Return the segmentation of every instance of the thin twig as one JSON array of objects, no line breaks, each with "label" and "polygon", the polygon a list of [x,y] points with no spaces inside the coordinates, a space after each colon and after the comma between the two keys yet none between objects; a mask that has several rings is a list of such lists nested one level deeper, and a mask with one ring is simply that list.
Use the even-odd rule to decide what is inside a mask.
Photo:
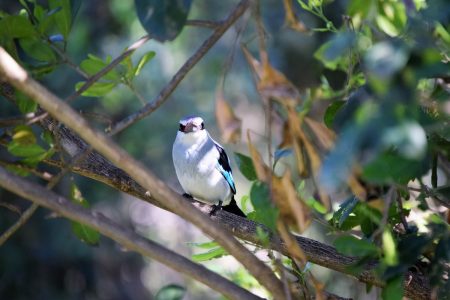
[{"label": "thin twig", "polygon": [[127,48],[122,54],[117,57],[110,63],[105,67],[97,73],[89,78],[75,93],[66,98],[66,102],[70,102],[78,97],[91,86],[102,77],[117,66],[121,62],[130,55],[137,49],[147,42],[151,38],[147,35],[146,35]]},{"label": "thin twig", "polygon": [[108,131],[114,134],[126,128],[132,124],[140,120],[154,111],[165,102],[179,84],[187,74],[200,60],[220,38],[228,29],[246,10],[250,5],[250,0],[243,0],[236,6],[227,18],[223,21],[219,27],[217,27],[211,35],[185,63],[173,77],[169,83],[164,87],[153,101],[149,102],[142,108],[113,125]]},{"label": "thin twig", "polygon": [[104,216],[75,204],[71,203],[71,201],[52,192],[44,188],[37,184],[29,182],[21,177],[9,173],[0,166],[0,186],[25,198],[34,202],[31,207],[36,208],[40,205],[44,206],[64,216],[69,219],[85,224],[97,230],[102,234],[114,240],[128,249],[152,258],[164,264],[173,269],[199,281],[216,290],[226,296],[232,299],[262,299],[240,287],[234,283],[200,265],[194,263],[180,255],[150,240],[143,238],[136,233],[126,229]]},{"label": "thin twig", "polygon": [[39,205],[35,203],[32,203],[22,214],[18,220],[3,233],[0,237],[0,246],[2,246],[12,235],[28,221],[37,209]]},{"label": "thin twig", "polygon": [[20,217],[22,214],[22,213],[21,209],[17,206],[9,203],[3,202],[0,201],[0,207],[3,207],[19,215]]},{"label": "thin twig", "polygon": [[191,26],[202,27],[206,28],[215,29],[223,24],[219,21],[201,20],[187,20],[185,24],[186,25]]}]

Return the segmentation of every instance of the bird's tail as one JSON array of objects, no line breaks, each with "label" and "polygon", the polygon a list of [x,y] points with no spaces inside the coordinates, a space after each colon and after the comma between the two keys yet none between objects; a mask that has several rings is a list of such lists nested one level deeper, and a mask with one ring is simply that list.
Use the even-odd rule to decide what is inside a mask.
[{"label": "bird's tail", "polygon": [[222,207],[222,209],[226,211],[242,217],[246,218],[246,216],[243,212],[238,206],[233,196],[230,203],[227,205]]}]

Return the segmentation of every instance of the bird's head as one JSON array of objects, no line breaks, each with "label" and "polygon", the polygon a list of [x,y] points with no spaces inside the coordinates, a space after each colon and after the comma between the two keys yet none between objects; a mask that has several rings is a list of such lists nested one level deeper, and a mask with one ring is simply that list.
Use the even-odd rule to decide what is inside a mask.
[{"label": "bird's head", "polygon": [[197,116],[189,116],[184,118],[179,121],[179,131],[184,133],[187,134],[194,133],[198,131],[204,130],[204,122],[202,118]]},{"label": "bird's head", "polygon": [[177,137],[179,140],[185,144],[190,144],[197,143],[204,140],[208,137],[208,133],[206,131],[204,126],[204,122],[202,118],[197,116],[189,116],[184,118],[179,121],[179,127]]}]

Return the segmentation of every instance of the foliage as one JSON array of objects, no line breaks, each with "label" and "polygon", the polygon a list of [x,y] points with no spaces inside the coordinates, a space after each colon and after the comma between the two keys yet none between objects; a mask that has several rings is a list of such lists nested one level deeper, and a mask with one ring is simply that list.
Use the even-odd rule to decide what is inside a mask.
[{"label": "foliage", "polygon": [[[287,70],[280,71],[272,63],[260,35],[259,59],[244,46],[243,51],[255,79],[262,107],[269,112],[271,122],[265,125],[271,133],[281,127],[279,134],[268,134],[269,154],[267,160],[251,132],[247,136],[248,154],[235,153],[234,158],[239,170],[251,184],[250,191],[242,199],[250,199],[253,209],[247,217],[262,224],[258,229],[261,245],[268,245],[270,234],[278,231],[284,240],[282,229],[286,227],[301,234],[317,219],[327,226],[328,233],[334,236],[334,247],[341,253],[358,259],[352,268],[356,271],[368,262],[377,261],[376,276],[386,283],[382,293],[383,299],[401,299],[404,295],[404,275],[407,270],[419,268],[439,294],[439,300],[447,297],[450,230],[443,213],[449,206],[449,187],[450,135],[448,106],[450,99],[449,86],[450,18],[445,1],[348,1],[344,19],[340,24],[328,15],[329,1],[309,1],[297,0],[291,13],[315,18],[316,26],[311,26],[309,34],[325,38],[313,54],[320,69],[318,84],[301,91],[288,77]],[[15,15],[0,10],[0,44],[35,77],[41,79],[61,71],[61,67],[70,64],[82,79],[70,87],[74,95],[101,99],[113,92],[119,93],[121,84],[139,98],[135,85],[136,78],[156,55],[155,51],[146,51],[135,63],[129,55],[108,71],[104,72],[114,61],[111,55],[103,56],[86,51],[79,66],[69,63],[70,36],[81,1],[69,0],[41,2],[20,0],[21,9]],[[34,101],[18,91],[11,97],[24,122],[5,127],[0,132],[9,156],[5,161],[10,169],[24,176],[28,176],[50,158],[65,161],[57,139],[28,118],[42,113]],[[176,40],[184,27],[191,8],[191,1],[154,1],[135,0],[136,17],[150,36],[160,42]],[[291,257],[283,259],[283,266],[299,280],[317,288],[308,268],[299,269],[305,262],[295,249],[290,248]],[[192,244],[207,251],[192,256],[193,261],[204,262],[228,255],[217,243]],[[71,227],[76,237],[90,245],[99,245],[100,234],[82,224],[73,222]],[[168,285],[159,290],[155,299],[182,299],[186,289],[177,285]],[[72,183],[70,200],[84,207],[90,206],[76,185]],[[345,78],[345,83],[337,88],[327,72],[340,72]],[[257,285],[246,274],[235,273],[236,280],[250,287]],[[256,27],[267,21],[256,15]],[[323,116],[318,116],[314,108],[322,108]],[[231,106],[227,105],[230,115],[235,118]],[[91,77],[104,74],[93,83]],[[233,127],[233,138],[238,133]]]}]

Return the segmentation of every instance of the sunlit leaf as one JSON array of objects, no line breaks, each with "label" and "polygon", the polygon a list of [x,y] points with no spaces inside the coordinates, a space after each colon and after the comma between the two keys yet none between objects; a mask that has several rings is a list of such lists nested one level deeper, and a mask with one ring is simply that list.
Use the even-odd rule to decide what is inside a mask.
[{"label": "sunlit leaf", "polygon": [[142,25],[152,38],[162,42],[175,39],[182,29],[186,21],[191,5],[192,0],[169,0],[165,1],[153,0],[135,0],[135,3],[138,17]]},{"label": "sunlit leaf", "polygon": [[[81,94],[84,96],[89,97],[100,97],[104,96],[110,92],[117,84],[118,83],[112,82],[96,82]],[[84,82],[78,82],[75,87],[76,90],[78,90],[86,83]]]},{"label": "sunlit leaf", "polygon": [[134,76],[138,76],[145,65],[151,60],[155,57],[156,53],[153,51],[149,51],[142,56],[135,68],[134,75]]},{"label": "sunlit leaf", "polygon": [[398,262],[398,257],[396,249],[396,244],[393,236],[390,230],[386,228],[383,232],[382,237],[382,245],[384,257],[383,260],[384,261],[386,265],[391,266],[396,265]]},{"label": "sunlit leaf", "polygon": [[180,300],[184,297],[186,290],[184,287],[175,284],[172,284],[165,286],[158,291],[155,297],[155,300]]},{"label": "sunlit leaf", "polygon": [[192,260],[196,262],[201,262],[219,258],[228,254],[224,248],[220,247],[216,247],[216,248],[210,250],[206,252],[192,255]]}]

